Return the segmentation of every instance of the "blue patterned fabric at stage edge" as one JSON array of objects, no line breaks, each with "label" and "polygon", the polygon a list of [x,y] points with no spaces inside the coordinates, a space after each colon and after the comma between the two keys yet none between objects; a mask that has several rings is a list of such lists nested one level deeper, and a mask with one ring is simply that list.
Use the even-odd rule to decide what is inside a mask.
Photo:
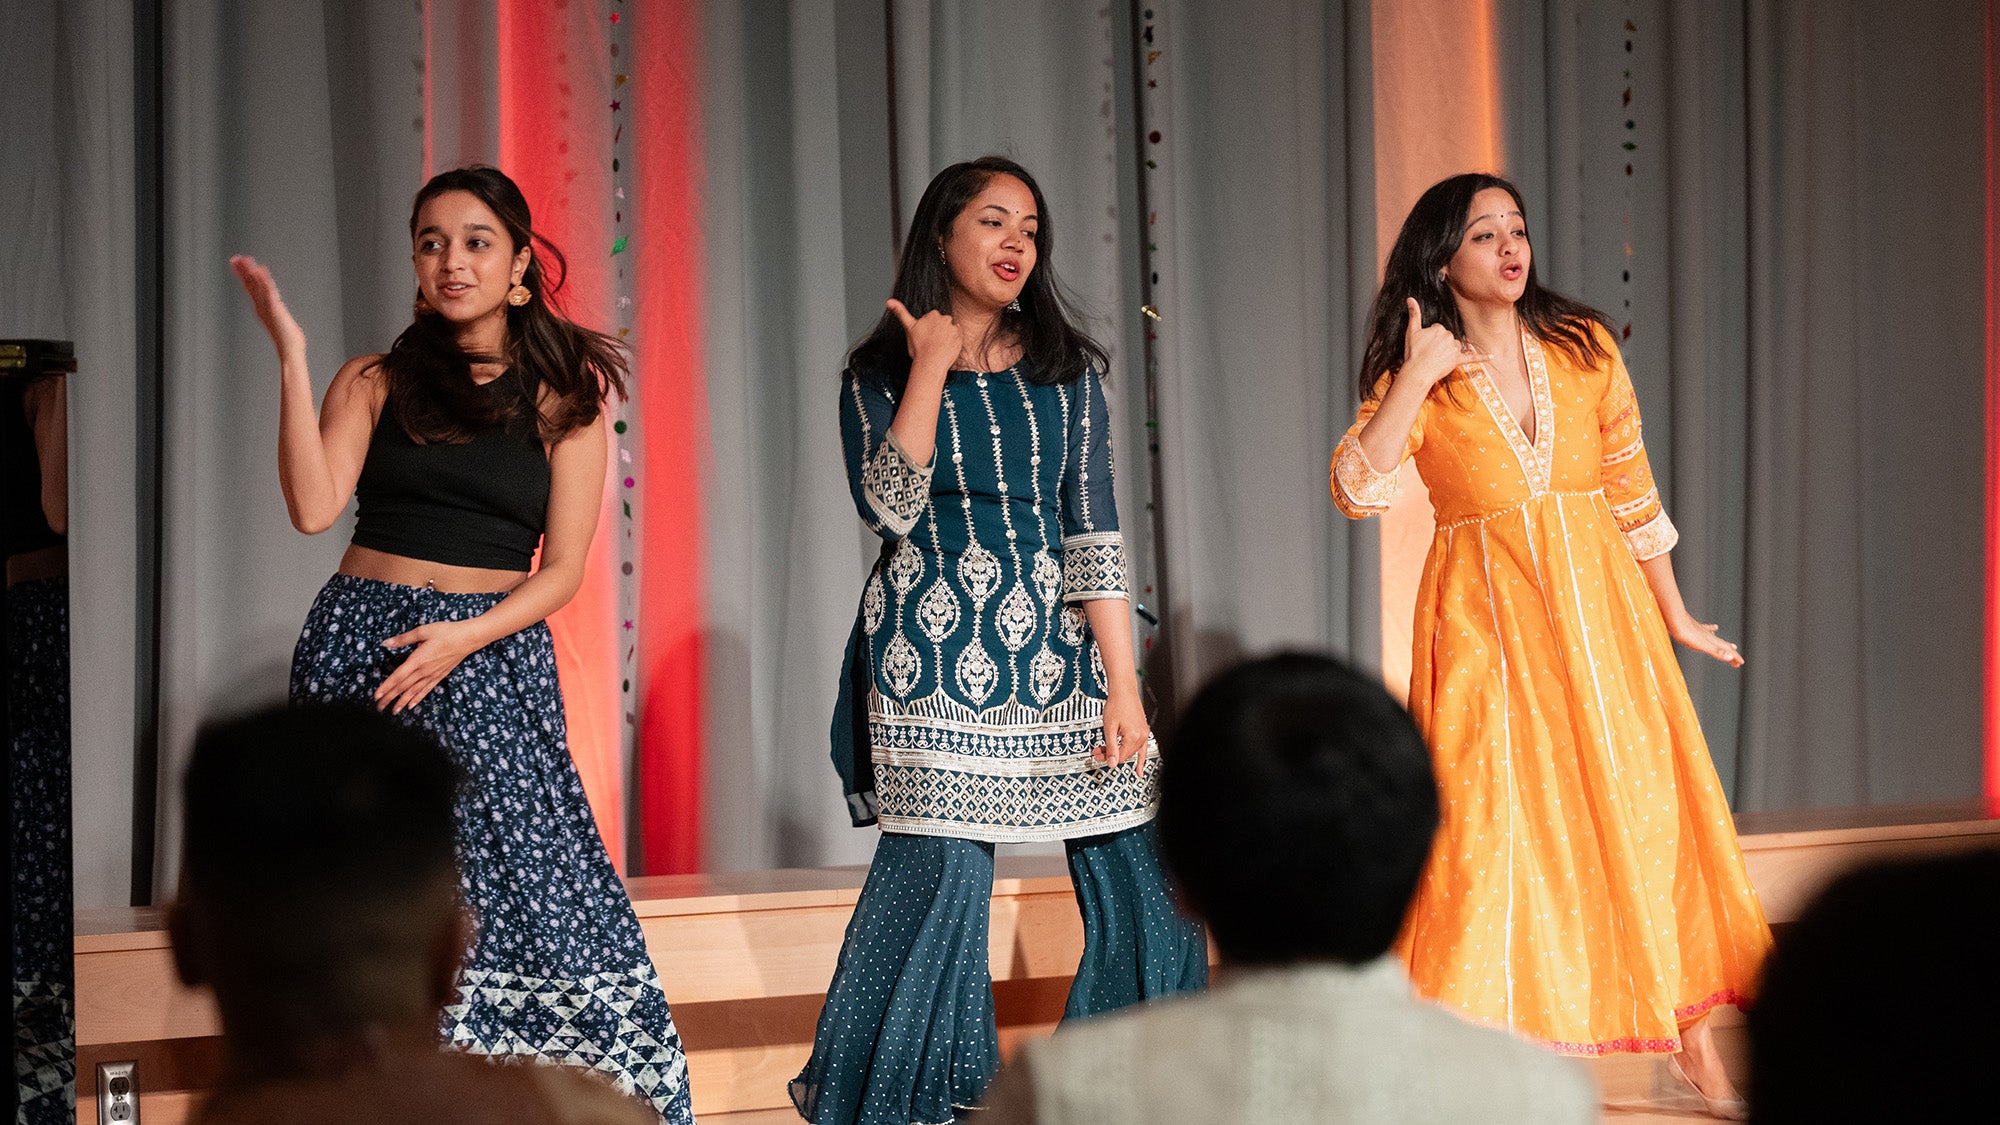
[{"label": "blue patterned fabric at stage edge", "polygon": [[[538,623],[471,654],[408,715],[442,742],[467,777],[457,816],[463,891],[477,918],[477,933],[444,1018],[445,1038],[463,1049],[504,1057],[531,1058],[592,1069],[651,1102],[669,1123],[692,1122],[684,1052],[629,900],[609,860],[569,753],[552,643],[546,625]],[[386,650],[378,642],[430,621],[470,619],[497,604],[503,594],[453,594],[336,574],[316,599],[293,656],[293,700],[366,699],[409,650]]]},{"label": "blue patterned fabric at stage edge", "polygon": [[72,953],[71,757],[70,724],[71,706],[67,576],[18,582],[7,587],[7,660],[11,794],[13,999],[17,1120],[31,1125],[74,1121],[75,1052]]},{"label": "blue patterned fabric at stage edge", "polygon": [[[1116,832],[1151,820],[1158,755],[1149,755],[1144,774],[1096,766],[1090,750],[1101,743],[1106,678],[1080,602],[1126,595],[1124,556],[1113,495],[1108,420],[1102,386],[1094,371],[1071,385],[1037,385],[1012,370],[994,373],[953,371],[947,379],[932,467],[914,466],[888,432],[897,407],[890,392],[871,380],[849,378],[844,383],[841,421],[852,489],[865,523],[890,542],[867,580],[834,731],[836,753],[857,825],[878,817],[884,831],[1005,842],[1056,840]],[[856,696],[865,692],[866,727],[862,737]]]}]

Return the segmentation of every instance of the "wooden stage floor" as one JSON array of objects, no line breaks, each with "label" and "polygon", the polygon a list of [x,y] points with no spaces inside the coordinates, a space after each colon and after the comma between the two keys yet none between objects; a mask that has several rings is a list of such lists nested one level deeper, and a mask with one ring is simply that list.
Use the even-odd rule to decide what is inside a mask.
[{"label": "wooden stage floor", "polygon": [[[785,1103],[783,1090],[808,1053],[813,1026],[862,877],[861,867],[636,878],[627,881],[689,1055],[697,1116],[730,1125],[798,1120]],[[180,1125],[201,1090],[213,1083],[222,1054],[212,1004],[176,983],[158,909],[79,911],[76,943],[79,1123],[93,1123],[95,1063],[136,1058],[146,1125]],[[1914,856],[2000,843],[2000,821],[1982,820],[1973,804],[1832,811],[1814,814],[1746,814],[1738,819],[1746,857],[1769,918],[1781,929],[1828,877],[1858,862],[1885,856]],[[1054,1028],[1081,945],[1081,927],[1061,857],[1002,857],[994,891],[990,955],[1003,1051]],[[1700,1119],[1698,1103],[1677,1091],[1652,1058],[1623,1056],[1590,1061],[1605,1099],[1605,1120],[1619,1125]],[[1733,1009],[1724,1009],[1717,1033],[1739,1076],[1744,1036]]]}]

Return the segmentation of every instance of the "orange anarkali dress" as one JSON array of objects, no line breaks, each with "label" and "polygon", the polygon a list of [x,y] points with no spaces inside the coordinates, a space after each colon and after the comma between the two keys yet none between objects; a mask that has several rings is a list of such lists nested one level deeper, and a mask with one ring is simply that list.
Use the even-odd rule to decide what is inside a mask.
[{"label": "orange anarkali dress", "polygon": [[[1409,707],[1433,748],[1442,801],[1441,831],[1398,943],[1418,990],[1476,1020],[1506,1026],[1567,1053],[1670,1052],[1680,1049],[1679,1029],[1714,1006],[1747,998],[1771,939],[1660,611],[1638,563],[1668,551],[1679,537],[1663,510],[1641,442],[1639,412],[1629,376],[1608,335],[1598,337],[1614,360],[1602,370],[1580,369],[1560,350],[1523,333],[1536,422],[1531,443],[1482,365],[1467,365],[1423,405],[1406,447],[1430,490],[1438,521],[1417,594]],[[1385,377],[1334,454],[1330,489],[1341,512],[1358,519],[1385,510],[1396,492],[1395,466],[1378,473],[1357,440],[1387,390]]]}]

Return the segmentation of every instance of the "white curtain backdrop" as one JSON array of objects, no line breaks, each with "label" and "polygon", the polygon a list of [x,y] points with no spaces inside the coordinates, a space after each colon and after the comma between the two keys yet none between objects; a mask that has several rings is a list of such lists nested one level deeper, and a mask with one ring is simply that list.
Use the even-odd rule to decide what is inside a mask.
[{"label": "white curtain backdrop", "polygon": [[140,777],[139,680],[141,530],[137,517],[142,495],[150,497],[153,469],[137,436],[145,389],[137,318],[141,241],[152,229],[141,224],[135,133],[138,110],[132,6],[37,1],[0,5],[0,191],[0,336],[69,339],[77,344],[78,374],[68,382],[69,417],[73,779],[77,900],[86,905],[126,905],[133,889],[135,795],[151,781]]},{"label": "white curtain backdrop", "polygon": [[302,536],[289,525],[276,471],[278,384],[275,352],[226,265],[230,254],[250,254],[270,266],[306,335],[317,397],[346,357],[381,349],[407,321],[410,280],[405,222],[411,187],[422,179],[422,33],[415,4],[217,2],[167,6],[164,33],[164,353],[162,495],[160,786],[155,874],[158,894],[169,894],[178,865],[179,811],[175,790],[194,728],[203,718],[283,699],[298,627],[318,588],[335,569],[351,527],[346,519],[319,537]]},{"label": "white curtain backdrop", "polygon": [[1657,0],[1612,6],[1565,0],[1503,0],[1500,7],[1512,171],[1527,193],[1543,280],[1633,324],[1624,352],[1639,389],[1653,462],[1683,538],[1673,557],[1690,608],[1741,641],[1749,662],[1739,673],[1700,657],[1683,657],[1718,767],[1740,810],[1974,800],[1980,789],[1983,324],[1982,5],[1974,0],[1885,8],[1852,0],[1802,6],[1764,0],[1686,5]]},{"label": "white curtain backdrop", "polygon": [[[1367,0],[970,5],[943,0],[748,0],[704,9],[702,54],[708,406],[708,857],[718,870],[863,861],[875,835],[849,829],[826,748],[838,662],[873,545],[850,512],[832,415],[839,363],[889,291],[894,240],[932,172],[951,161],[1000,150],[1035,170],[1063,227],[1061,269],[1114,357],[1121,511],[1143,602],[1164,618],[1145,665],[1166,705],[1237,654],[1296,644],[1378,658],[1373,528],[1339,520],[1326,497],[1326,459],[1353,406],[1349,385],[1374,276],[1373,152],[1371,50]],[[1511,170],[1527,189],[1546,279],[1634,322],[1628,350],[1682,544],[1675,558],[1692,606],[1746,643],[1748,669],[1691,668],[1722,771],[1745,808],[1959,799],[1977,792],[1979,731],[1981,49],[1979,0],[1880,10],[1855,0],[1818,5],[1496,0]],[[164,5],[162,91],[140,81],[153,48],[127,6],[24,0],[1,8],[0,334],[76,338],[83,368],[72,388],[79,903],[113,906],[171,883],[175,759],[199,718],[278,697],[304,607],[337,561],[345,530],[307,539],[285,523],[275,470],[276,361],[224,265],[239,251],[270,262],[306,329],[321,386],[344,357],[383,346],[408,315],[404,210],[424,166],[426,17],[432,21],[431,156],[441,164],[498,155],[488,56],[436,46],[491,41],[491,4],[222,0]],[[156,598],[146,532],[157,483],[165,532]],[[160,708],[148,710],[145,640],[158,621]],[[147,409],[158,370],[163,447],[154,454]],[[1148,417],[1143,342],[1151,330],[1157,400]],[[157,113],[165,163],[140,160]],[[163,284],[144,281],[157,233]]]},{"label": "white curtain backdrop", "polygon": [[1369,666],[1380,661],[1374,526],[1352,526],[1333,509],[1327,487],[1328,458],[1356,409],[1351,375],[1359,361],[1363,312],[1375,286],[1370,39],[1367,3],[1272,0],[1223,6],[1191,2],[1155,4],[1144,75],[1148,226],[1160,323],[1157,357],[1167,615],[1159,680],[1181,696],[1240,656],[1280,647],[1330,648]]},{"label": "white curtain backdrop", "polygon": [[708,865],[723,870],[867,861],[876,835],[851,828],[829,754],[828,731],[841,659],[870,552],[848,497],[833,414],[844,350],[877,316],[893,275],[888,179],[886,42],[881,4],[756,0],[710,10],[704,33],[703,111],[708,195],[704,198],[711,462],[708,469],[709,667],[706,819]]}]

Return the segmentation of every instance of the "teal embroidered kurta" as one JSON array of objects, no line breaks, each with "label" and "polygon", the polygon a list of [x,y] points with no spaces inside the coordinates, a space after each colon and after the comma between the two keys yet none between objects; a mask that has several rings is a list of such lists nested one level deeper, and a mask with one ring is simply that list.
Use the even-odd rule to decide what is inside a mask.
[{"label": "teal embroidered kurta", "polygon": [[[867,581],[834,724],[835,751],[857,824],[877,816],[884,831],[1008,842],[1074,838],[1118,831],[1152,819],[1158,755],[1149,753],[1145,772],[1098,766],[1090,752],[1101,743],[1106,674],[1080,603],[1127,596],[1124,553],[1113,492],[1108,417],[1101,379],[1094,371],[1067,385],[1038,385],[1016,372],[955,372],[947,377],[931,464],[915,465],[889,433],[898,401],[884,381],[850,372],[841,387],[840,417],[850,489],[863,522],[886,541]],[[866,761],[853,743],[866,714]]]}]

